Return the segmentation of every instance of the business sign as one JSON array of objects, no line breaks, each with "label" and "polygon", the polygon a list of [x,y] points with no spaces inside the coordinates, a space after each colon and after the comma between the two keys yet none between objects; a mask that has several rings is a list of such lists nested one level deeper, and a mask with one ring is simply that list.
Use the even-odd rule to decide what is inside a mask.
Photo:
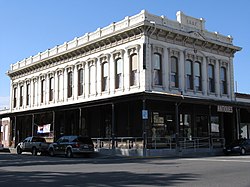
[{"label": "business sign", "polygon": [[38,126],[37,134],[38,133],[50,133],[50,128],[51,124],[44,124],[46,125],[42,125]]},{"label": "business sign", "polygon": [[228,106],[218,105],[217,108],[217,112],[229,113],[233,113],[233,107],[232,106]]}]

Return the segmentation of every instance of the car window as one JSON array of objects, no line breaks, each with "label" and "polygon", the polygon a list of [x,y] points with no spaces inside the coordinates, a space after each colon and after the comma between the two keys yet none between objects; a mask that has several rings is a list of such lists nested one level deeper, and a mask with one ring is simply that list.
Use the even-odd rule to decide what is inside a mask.
[{"label": "car window", "polygon": [[64,137],[62,137],[60,138],[55,142],[61,143],[63,141]]},{"label": "car window", "polygon": [[68,142],[70,141],[66,138],[63,138],[62,142]]},{"label": "car window", "polygon": [[28,142],[30,138],[29,137],[25,139],[24,140],[23,142]]}]

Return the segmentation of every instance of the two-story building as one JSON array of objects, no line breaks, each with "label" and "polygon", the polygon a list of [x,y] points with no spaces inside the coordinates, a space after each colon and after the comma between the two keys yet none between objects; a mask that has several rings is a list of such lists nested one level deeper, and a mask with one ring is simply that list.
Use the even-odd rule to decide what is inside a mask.
[{"label": "two-story building", "polygon": [[168,149],[183,148],[187,146],[204,147],[215,145],[215,141],[220,143],[237,138],[237,119],[234,89],[233,58],[235,53],[242,48],[233,45],[231,36],[224,36],[216,32],[211,32],[205,29],[205,20],[191,17],[177,11],[177,21],[170,20],[163,16],[153,15],[144,10],[138,14],[113,23],[105,27],[84,35],[13,64],[7,73],[11,80],[11,106],[10,113],[12,129],[11,136],[15,143],[29,135],[43,135],[52,141],[64,134],[76,134],[89,136],[96,140],[96,147],[101,148],[106,147],[120,149],[135,149],[139,150],[156,149]]}]

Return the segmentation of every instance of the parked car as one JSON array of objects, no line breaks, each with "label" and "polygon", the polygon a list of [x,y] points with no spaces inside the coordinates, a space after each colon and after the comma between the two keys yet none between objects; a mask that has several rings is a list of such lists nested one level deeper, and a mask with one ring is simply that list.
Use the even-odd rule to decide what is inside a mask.
[{"label": "parked car", "polygon": [[243,155],[250,152],[250,139],[241,139],[237,140],[231,143],[230,145],[225,147],[224,149],[224,153],[227,155],[235,153]]},{"label": "parked car", "polygon": [[76,154],[83,154],[87,155],[94,152],[94,145],[92,139],[88,137],[78,136],[72,135],[70,136],[63,136],[49,146],[49,154],[50,156],[59,155],[64,155],[67,157],[72,157]]},{"label": "parked car", "polygon": [[3,150],[4,149],[4,145],[0,142],[0,150]]},{"label": "parked car", "polygon": [[18,144],[16,148],[17,148],[17,154],[21,154],[23,152],[31,152],[33,156],[34,155],[37,155],[38,152],[42,153],[40,154],[44,154],[48,153],[49,142],[48,144],[45,139],[46,138],[35,136],[31,136],[26,138]]}]

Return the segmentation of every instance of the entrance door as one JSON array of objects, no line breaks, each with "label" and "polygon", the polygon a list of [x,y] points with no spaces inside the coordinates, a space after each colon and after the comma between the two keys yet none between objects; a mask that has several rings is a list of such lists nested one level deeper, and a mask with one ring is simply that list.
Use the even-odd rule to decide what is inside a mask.
[{"label": "entrance door", "polygon": [[200,115],[196,116],[195,120],[196,128],[194,128],[196,138],[197,137],[207,137],[209,136],[208,123],[208,117],[205,115]]}]

